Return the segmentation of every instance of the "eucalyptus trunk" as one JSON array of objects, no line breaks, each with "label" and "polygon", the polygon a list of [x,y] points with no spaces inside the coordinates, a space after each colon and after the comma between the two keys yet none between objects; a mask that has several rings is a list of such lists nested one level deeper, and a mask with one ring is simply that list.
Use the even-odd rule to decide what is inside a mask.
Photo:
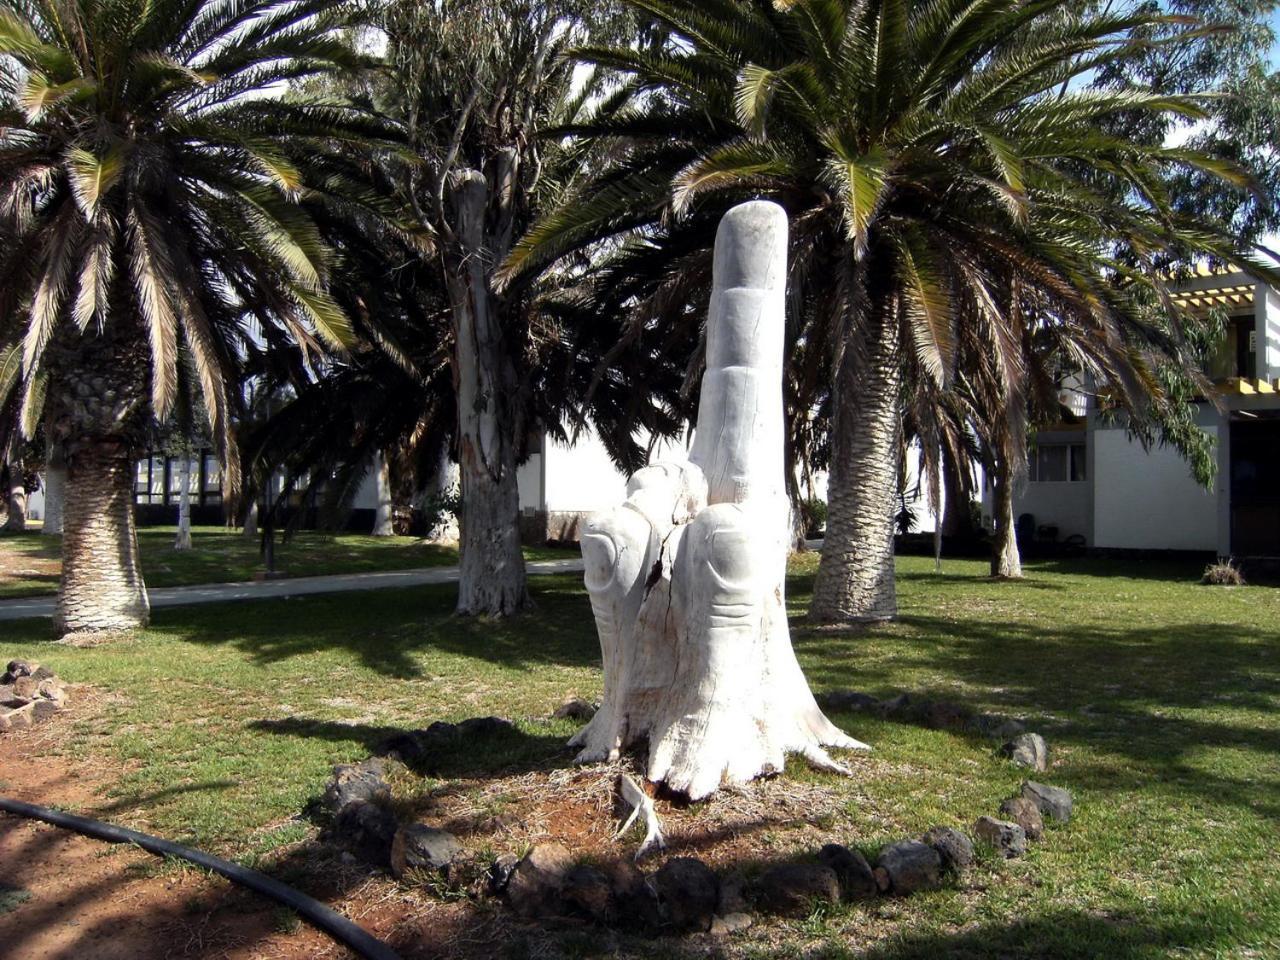
[{"label": "eucalyptus trunk", "polygon": [[184,453],[181,464],[179,481],[180,485],[178,509],[178,529],[173,548],[180,551],[192,549],[191,529],[190,496],[190,486],[191,474],[189,454]]},{"label": "eucalyptus trunk", "polygon": [[66,472],[66,464],[61,444],[49,441],[44,484],[44,519],[42,527],[42,535],[61,535],[63,527],[63,506],[65,494]]},{"label": "eucalyptus trunk", "polygon": [[991,576],[1001,578],[1021,578],[1023,575],[1016,535],[1013,491],[1014,481],[1012,465],[1008,457],[1001,457],[996,462],[994,474],[994,532],[991,565]]},{"label": "eucalyptus trunk", "polygon": [[244,513],[242,527],[242,535],[247,540],[257,540],[259,533],[259,509],[256,495],[250,500]]},{"label": "eucalyptus trunk", "polygon": [[519,534],[519,502],[517,482],[516,419],[512,409],[517,387],[514,367],[505,350],[498,300],[492,288],[489,272],[505,253],[491,232],[495,224],[486,216],[490,187],[481,171],[467,170],[453,176],[451,187],[457,250],[446,276],[454,326],[453,374],[457,391],[458,422],[457,441],[461,484],[459,614],[504,616],[520,612],[530,604]]},{"label": "eucalyptus trunk", "polygon": [[372,468],[375,484],[375,515],[372,536],[389,537],[394,535],[393,512],[393,502],[389,463],[383,451],[378,451],[374,457]]},{"label": "eucalyptus trunk", "polygon": [[952,458],[944,453],[942,457],[943,502],[943,515],[941,525],[941,534],[947,538],[966,538],[973,536],[971,502],[965,491],[965,486],[960,472],[961,468]]},{"label": "eucalyptus trunk", "polygon": [[828,520],[809,618],[821,624],[891,619],[897,614],[894,575],[894,518],[898,487],[897,452],[901,427],[901,369],[899,361],[897,327],[888,313],[876,309],[869,314],[862,345],[850,345],[844,352],[837,375],[828,499]]},{"label": "eucalyptus trunk", "polygon": [[7,514],[4,530],[12,532],[21,532],[25,530],[26,518],[27,497],[22,466],[16,459],[9,464],[9,474],[10,482],[7,503]]}]

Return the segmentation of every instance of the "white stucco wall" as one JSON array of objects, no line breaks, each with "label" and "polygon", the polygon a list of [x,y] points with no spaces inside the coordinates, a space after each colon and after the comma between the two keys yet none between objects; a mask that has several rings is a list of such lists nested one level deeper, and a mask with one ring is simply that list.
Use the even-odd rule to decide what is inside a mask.
[{"label": "white stucco wall", "polygon": [[540,510],[542,506],[542,455],[539,451],[530,455],[523,464],[519,465],[517,472],[517,480],[519,496],[519,506],[521,511],[532,510]]},{"label": "white stucco wall", "polygon": [[[1052,525],[1058,527],[1058,541],[1074,535],[1084,536],[1088,545],[1093,545],[1090,505],[1091,483],[1087,482],[1027,482],[1015,496],[1015,517],[1030,513],[1034,518],[1036,526]],[[984,497],[984,505],[989,514],[990,506]]]},{"label": "white stucco wall", "polygon": [[[623,502],[628,477],[615,467],[594,429],[583,429],[572,446],[547,436],[544,441],[545,473],[536,455],[520,470],[521,507],[538,508],[537,498],[541,498],[541,508],[549,512],[592,512],[610,508]],[[683,441],[658,443],[650,461],[684,459],[687,455]],[[532,473],[535,465],[540,474]]]},{"label": "white stucco wall", "polygon": [[[1093,464],[1095,497],[1093,545],[1101,548],[1216,550],[1218,542],[1216,494],[1197,485],[1187,464],[1174,449],[1157,447],[1145,452],[1139,443],[1130,441],[1122,429],[1104,429],[1095,431]],[[1206,432],[1216,439],[1217,427],[1205,427]]]},{"label": "white stucco wall", "polygon": [[1255,290],[1255,330],[1257,338],[1257,377],[1266,380],[1274,380],[1280,377],[1280,295],[1274,290],[1260,284]]}]

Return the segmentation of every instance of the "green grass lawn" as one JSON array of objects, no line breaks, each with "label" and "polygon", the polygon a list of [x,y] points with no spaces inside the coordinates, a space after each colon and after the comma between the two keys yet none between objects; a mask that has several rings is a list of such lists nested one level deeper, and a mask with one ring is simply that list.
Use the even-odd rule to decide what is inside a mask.
[{"label": "green grass lawn", "polygon": [[[340,573],[385,571],[457,564],[457,549],[410,537],[379,537],[304,531],[293,535],[287,543],[276,542],[276,568],[290,578]],[[174,551],[175,526],[142,527],[138,534],[142,567],[147,584],[154,588],[208,583],[248,581],[265,568],[260,559],[258,538],[246,539],[237,532],[220,527],[195,527],[192,534],[193,550]],[[0,534],[0,599],[56,593],[60,537],[44,537],[36,531],[19,534]],[[552,559],[578,555],[575,551],[552,548],[526,548],[526,559]]]},{"label": "green grass lawn", "polygon": [[[1077,817],[1014,862],[983,860],[966,881],[933,893],[824,910],[806,920],[761,924],[721,949],[723,957],[1043,958],[1280,957],[1280,593],[1273,589],[1199,587],[1196,568],[1097,561],[1030,564],[1025,582],[992,582],[980,562],[948,561],[940,575],[922,558],[899,559],[900,621],[844,634],[810,632],[801,623],[815,559],[795,560],[790,590],[797,650],[816,693],[851,687],[885,697],[906,690],[1023,718],[1049,740],[1056,766],[1041,778],[1074,791]],[[74,650],[45,642],[45,623],[6,624],[1,654],[41,659],[70,681],[93,683],[107,694],[92,715],[76,720],[61,749],[119,771],[96,810],[101,815],[250,861],[315,829],[294,816],[322,790],[332,763],[360,758],[391,731],[493,712],[518,719],[521,733],[501,750],[459,758],[459,773],[474,778],[568,762],[562,744],[573,724],[543,719],[567,694],[599,695],[598,649],[586,596],[574,577],[536,578],[537,613],[511,624],[454,620],[450,587],[158,610],[150,630],[119,644]],[[842,804],[821,823],[832,838],[871,849],[939,823],[964,827],[1016,790],[1023,776],[979,737],[858,714],[835,714],[836,722],[877,749],[847,780],[790,765],[783,781],[833,791]],[[802,825],[775,823],[752,839],[759,860],[793,855]],[[635,955],[671,958],[684,947],[632,945]],[[729,797],[695,809],[710,817]]]}]

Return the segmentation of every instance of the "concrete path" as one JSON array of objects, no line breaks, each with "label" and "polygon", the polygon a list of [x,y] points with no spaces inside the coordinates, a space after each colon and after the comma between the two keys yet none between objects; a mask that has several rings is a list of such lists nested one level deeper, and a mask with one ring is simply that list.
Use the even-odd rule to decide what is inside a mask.
[{"label": "concrete path", "polygon": [[[434,567],[385,572],[353,573],[275,580],[150,589],[148,593],[153,608],[353,591],[382,589],[456,582],[460,573],[457,567]],[[51,596],[0,600],[0,621],[53,616],[55,602]],[[529,576],[583,571],[581,558],[526,562]]]}]

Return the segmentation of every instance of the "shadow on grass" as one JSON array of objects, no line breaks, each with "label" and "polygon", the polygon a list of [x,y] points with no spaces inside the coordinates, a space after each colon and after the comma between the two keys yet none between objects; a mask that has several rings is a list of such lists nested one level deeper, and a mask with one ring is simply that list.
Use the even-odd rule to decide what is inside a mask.
[{"label": "shadow on grass", "polygon": [[[885,698],[899,693],[903,667],[927,667],[927,673],[979,693],[983,700],[958,698],[955,689],[907,691],[914,696],[955,702],[972,713],[988,711],[1026,718],[1029,729],[1045,734],[1052,745],[1080,745],[1124,760],[1091,770],[1067,764],[1055,773],[1056,780],[1074,788],[1138,791],[1154,780],[1176,783],[1179,788],[1271,816],[1280,816],[1270,761],[1280,753],[1280,659],[1264,659],[1278,637],[1275,628],[1189,623],[1082,629],[1066,624],[907,615],[894,626],[833,635],[797,627],[795,644],[815,691],[857,689]],[[1206,770],[1206,750],[1251,753],[1255,768],[1235,774],[1226,769]]]},{"label": "shadow on grass", "polygon": [[[422,732],[403,727],[340,723],[296,717],[253,721],[248,727],[261,733],[296,738],[318,739],[334,742],[358,742],[372,754],[386,754],[393,750],[408,768],[419,775],[439,778],[498,777],[537,770],[568,766],[573,752],[565,745],[569,735],[558,733],[534,734],[512,727],[434,737],[414,736]],[[411,742],[416,745],[411,749],[406,746]]]},{"label": "shadow on grass", "polygon": [[599,647],[588,599],[575,574],[530,578],[536,609],[529,615],[507,619],[463,618],[453,615],[457,587],[449,583],[412,588],[296,597],[285,600],[216,605],[208,608],[162,608],[154,614],[152,630],[169,631],[182,641],[214,646],[230,646],[247,654],[257,663],[271,663],[330,649],[348,651],[368,668],[398,680],[422,677],[421,656],[434,652],[464,656],[508,667],[527,668],[550,665],[589,666],[599,663]]},{"label": "shadow on grass", "polygon": [[856,953],[844,949],[820,948],[803,956],[808,960],[840,960],[857,957],[861,960],[937,960],[941,957],[963,960],[970,958],[1035,958],[1039,960],[1139,960],[1227,944],[1211,918],[1186,913],[1177,917],[1145,915],[1129,911],[1099,911],[1059,910],[1035,918],[1013,922],[996,921],[955,933],[908,933],[887,944]]}]

